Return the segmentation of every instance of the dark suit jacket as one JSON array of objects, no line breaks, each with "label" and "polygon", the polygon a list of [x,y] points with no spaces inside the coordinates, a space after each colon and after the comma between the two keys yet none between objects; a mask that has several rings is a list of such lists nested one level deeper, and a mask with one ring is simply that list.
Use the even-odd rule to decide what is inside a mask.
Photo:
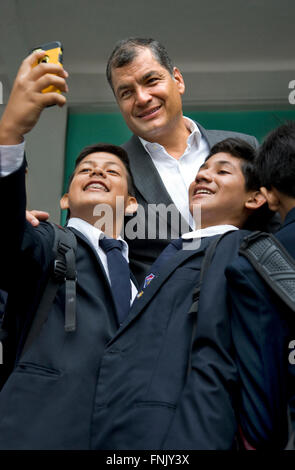
[{"label": "dark suit jacket", "polygon": [[[138,137],[134,135],[127,143],[121,146],[128,152],[131,171],[134,181],[137,199],[139,204],[143,209],[138,211],[136,215],[137,226],[135,228],[135,232],[139,234],[139,238],[129,239],[125,237],[129,245],[130,266],[138,282],[142,282],[149,268],[172,238],[177,238],[182,234],[189,231],[188,225],[179,212],[174,206],[178,221],[172,223],[168,218],[167,235],[159,236],[159,230],[157,227],[156,237],[152,239],[148,235],[148,205],[151,216],[150,221],[154,215],[158,227],[162,217],[155,207],[161,203],[166,207],[174,205],[162,181],[160,176],[149,155],[143,147]],[[244,139],[257,148],[258,143],[255,137],[234,132],[214,130],[205,130],[198,122],[197,124],[202,134],[207,141],[210,148],[218,142],[228,137],[238,137]],[[128,226],[134,225],[132,220],[129,216],[126,220],[125,231]],[[193,180],[195,175],[191,175]]]},{"label": "dark suit jacket", "polygon": [[293,208],[293,209],[289,211],[280,230],[275,234],[278,239],[285,247],[294,258],[295,258],[295,245],[294,241],[295,235],[295,208]]},{"label": "dark suit jacket", "polygon": [[[67,334],[64,329],[64,284],[59,290],[55,301],[40,334],[31,347],[22,357],[0,393],[0,449],[86,449],[90,448],[91,432],[98,432],[92,425],[93,408],[96,401],[97,383],[102,355],[105,347],[117,330],[117,324],[114,304],[110,287],[99,259],[82,234],[75,231],[78,240],[77,253],[77,330]],[[52,257],[53,230],[49,224],[42,224],[37,229],[25,224],[24,216],[25,212],[24,169],[0,180],[0,198],[6,218],[5,229],[0,232],[1,262],[0,284],[8,293],[7,314],[10,322],[12,336],[9,338],[18,342],[35,312],[49,269]]]},{"label": "dark suit jacket", "polygon": [[[283,225],[280,231],[276,233],[276,236],[294,258],[295,260],[295,242],[294,244],[295,236],[295,208],[291,209],[286,217]],[[288,363],[288,396],[290,397],[289,402],[291,417],[293,428],[295,431],[295,365]],[[295,325],[294,314],[290,316],[288,311],[288,315],[287,319],[290,330],[291,341],[295,339]]]},{"label": "dark suit jacket", "polygon": [[1,325],[1,320],[3,315],[5,311],[5,307],[7,300],[7,293],[4,291],[0,290],[0,323]]},{"label": "dark suit jacket", "polygon": [[[78,277],[77,300],[77,331],[70,333],[64,332],[64,285],[59,291],[46,323],[32,346],[21,358],[0,394],[0,449],[232,449],[235,445],[239,393],[237,368],[234,360],[226,282],[224,270],[238,249],[243,232],[238,231],[226,236],[220,243],[207,274],[202,290],[197,318],[190,312],[193,290],[199,278],[201,264],[207,244],[213,239],[203,239],[200,249],[193,251],[181,250],[163,268],[159,277],[155,278],[133,305],[129,316],[117,331],[112,295],[98,258],[83,237],[78,235],[77,261]],[[51,260],[52,232],[46,223],[35,229],[24,224],[24,169],[0,180],[0,199],[8,202],[3,209],[8,229],[0,232],[1,259],[5,261],[0,276],[0,287],[8,291],[8,312],[14,324],[17,338],[26,327],[35,311]],[[250,390],[244,407],[256,400],[256,388]],[[280,399],[273,406],[283,409]],[[247,416],[242,424],[247,429]]]},{"label": "dark suit jacket", "polygon": [[[255,445],[256,436],[260,436],[262,443],[266,441],[266,435],[271,434],[274,445],[279,442],[283,443],[286,438],[286,433],[284,433],[286,418],[273,404],[283,403],[291,397],[291,410],[293,425],[295,430],[295,376],[294,365],[289,364],[288,357],[290,352],[288,348],[289,342],[295,338],[295,328],[294,315],[271,291],[243,256],[237,256],[226,272],[233,305],[232,318],[233,341],[235,346],[238,369],[241,377],[242,391],[243,411],[240,416],[245,432],[245,437]],[[294,242],[295,226],[295,208],[289,212],[280,231],[276,233],[277,237],[294,258],[295,256],[295,246]],[[248,401],[249,391],[255,388],[257,395],[256,401]],[[276,427],[283,429],[280,436],[274,433]],[[253,349],[249,349],[249,342],[253,345]],[[255,431],[252,425],[256,422]],[[277,425],[273,428],[274,421]]]},{"label": "dark suit jacket", "polygon": [[[227,283],[224,272],[237,250],[245,232],[238,231],[226,236],[218,246],[202,287],[197,318],[189,312],[192,302],[192,293],[199,280],[200,268],[207,245],[214,237],[203,239],[200,249],[194,251],[182,250],[167,262],[158,277],[154,278],[135,302],[126,321],[107,345],[101,367],[93,423],[99,431],[94,437],[92,447],[103,449],[234,449],[239,411],[239,381],[234,357],[230,321],[230,302],[227,291]],[[248,397],[244,398],[246,406],[259,398],[254,388],[250,388]],[[272,427],[265,434],[266,439],[284,432],[284,428]],[[269,403],[278,415],[284,410],[282,401]],[[255,438],[259,441],[261,436],[255,434],[256,416],[251,416]],[[279,437],[275,445],[279,447],[281,442]],[[248,343],[249,353],[253,346]],[[250,424],[242,422],[243,427]]]}]

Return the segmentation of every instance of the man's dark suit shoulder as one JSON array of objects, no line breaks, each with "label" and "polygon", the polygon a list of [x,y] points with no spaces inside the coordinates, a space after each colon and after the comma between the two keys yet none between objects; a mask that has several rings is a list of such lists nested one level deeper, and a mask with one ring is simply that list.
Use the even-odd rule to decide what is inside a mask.
[{"label": "man's dark suit shoulder", "polygon": [[[137,136],[133,135],[122,147],[127,151],[129,157],[131,173],[134,181],[136,195],[139,205],[143,207],[145,215],[137,220],[138,224],[142,226],[145,234],[147,233],[148,219],[148,209],[149,205],[163,204],[167,207],[171,207],[173,202],[165,187],[157,170],[150,157]],[[147,234],[145,240],[137,239],[127,240],[129,245],[129,253],[131,268],[139,282],[142,282],[151,265],[170,241],[171,224],[167,223],[168,234],[166,239],[160,238],[158,232],[155,239],[149,239],[147,244]],[[218,142],[228,137],[239,137],[246,140],[256,148],[258,143],[255,137],[248,135],[235,132],[218,130],[206,130],[198,123],[196,123],[201,133],[206,140],[208,144],[209,149]],[[177,238],[180,234],[188,231],[187,223],[182,218],[179,212],[179,226],[173,227],[173,230],[179,232],[172,237]],[[195,175],[191,175],[193,180]],[[186,225],[187,229],[183,229]],[[128,224],[129,218],[126,221]]]}]

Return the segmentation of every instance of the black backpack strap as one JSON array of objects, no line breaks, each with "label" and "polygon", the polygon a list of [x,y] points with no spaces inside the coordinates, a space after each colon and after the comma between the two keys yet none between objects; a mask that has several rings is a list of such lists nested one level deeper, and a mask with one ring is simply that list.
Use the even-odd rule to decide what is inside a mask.
[{"label": "black backpack strap", "polygon": [[255,232],[244,238],[240,248],[239,253],[248,259],[248,260],[268,285],[291,310],[295,313],[295,260],[272,234],[261,232]]},{"label": "black backpack strap", "polygon": [[193,302],[190,309],[189,313],[197,313],[198,307],[199,298],[204,277],[210,265],[218,244],[224,236],[231,232],[233,231],[231,230],[220,235],[209,244],[206,250],[202,263],[200,272],[200,276],[198,285],[194,288],[193,295]]},{"label": "black backpack strap", "polygon": [[76,271],[75,254],[77,245],[77,241],[73,232],[66,227],[62,227],[51,223],[54,231],[53,256],[53,265],[46,285],[23,348],[22,355],[28,350],[35,339],[39,334],[43,325],[47,319],[49,311],[55,298],[58,289],[63,282],[65,282],[65,331],[70,332],[76,330]]},{"label": "black backpack strap", "polygon": [[202,286],[205,275],[211,263],[216,250],[217,246],[223,237],[232,232],[232,230],[220,235],[216,238],[207,246],[206,250],[201,266],[199,282],[195,287],[192,295],[193,301],[190,309],[188,313],[194,315],[194,319],[192,329],[190,355],[188,363],[188,373],[190,372],[191,368],[192,345],[194,340],[197,327],[197,317],[199,302],[201,291]]}]

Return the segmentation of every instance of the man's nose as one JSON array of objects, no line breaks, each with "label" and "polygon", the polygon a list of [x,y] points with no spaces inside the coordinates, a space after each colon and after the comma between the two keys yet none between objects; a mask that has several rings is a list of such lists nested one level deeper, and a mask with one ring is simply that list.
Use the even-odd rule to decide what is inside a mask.
[{"label": "man's nose", "polygon": [[137,88],[135,94],[136,104],[140,106],[144,105],[152,99],[152,98],[148,90],[144,87],[141,87],[141,86]]}]

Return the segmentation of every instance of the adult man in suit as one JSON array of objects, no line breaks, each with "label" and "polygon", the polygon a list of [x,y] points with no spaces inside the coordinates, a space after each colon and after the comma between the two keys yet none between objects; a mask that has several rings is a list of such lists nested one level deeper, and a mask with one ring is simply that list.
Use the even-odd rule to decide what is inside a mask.
[{"label": "adult man in suit", "polygon": [[[123,147],[128,153],[139,209],[134,218],[127,217],[125,227],[125,238],[128,242],[131,268],[138,281],[142,282],[151,265],[172,238],[176,238],[195,227],[189,208],[187,196],[189,185],[214,144],[230,136],[241,137],[254,146],[259,146],[255,137],[228,131],[206,130],[202,126],[183,115],[181,98],[185,91],[184,80],[178,68],[173,66],[165,47],[154,39],[130,38],[118,43],[111,54],[107,66],[107,78],[113,91],[123,117],[127,125],[134,134]],[[36,217],[28,213],[28,218],[34,224],[38,223]]]},{"label": "adult man in suit", "polygon": [[[136,202],[132,194],[132,181],[128,173],[128,156],[122,148],[106,144],[100,144],[88,147],[80,154],[67,193],[61,198],[61,207],[70,211],[69,226],[77,239],[76,262],[77,271],[76,288],[76,328],[68,333],[65,328],[65,283],[61,284],[49,311],[48,317],[31,346],[23,352],[22,347],[33,320],[54,261],[53,248],[54,231],[51,225],[45,223],[36,228],[25,222],[25,170],[23,146],[23,137],[36,123],[42,110],[48,104],[64,104],[65,97],[53,91],[43,95],[42,90],[51,84],[63,91],[67,89],[65,80],[68,75],[57,65],[46,63],[32,67],[34,63],[45,55],[44,51],[34,53],[25,59],[19,71],[8,103],[0,123],[0,189],[3,211],[8,224],[0,233],[1,259],[0,287],[8,291],[8,302],[5,314],[7,318],[9,341],[17,345],[16,365],[0,393],[0,449],[89,449],[92,430],[91,424],[92,410],[95,401],[97,376],[104,347],[114,334],[123,320],[117,316],[122,313],[122,306],[127,298],[126,315],[130,307],[129,291],[133,299],[137,291],[129,276],[127,244],[119,238],[125,212]],[[119,304],[116,297],[121,279],[115,284],[112,277],[113,273],[108,254],[108,248],[114,242],[121,246],[120,265],[127,267],[126,285]],[[98,203],[106,214],[94,215]],[[97,227],[97,223],[103,224],[104,235]]]},{"label": "adult man in suit", "polygon": [[[140,236],[128,241],[130,249],[130,260],[133,272],[139,280],[142,280],[149,267],[169,242],[171,238],[176,238],[193,227],[193,221],[189,211],[187,193],[192,178],[196,173],[214,144],[230,136],[241,137],[256,147],[258,143],[254,137],[227,131],[206,130],[199,124],[183,116],[181,96],[185,93],[184,80],[178,68],[174,67],[163,45],[153,39],[129,38],[118,43],[111,54],[107,66],[107,77],[126,123],[134,135],[123,147],[127,150],[139,205],[143,209],[137,213],[133,222],[129,220],[129,225],[136,222],[135,232]],[[149,236],[149,231],[151,213],[156,220],[153,235]],[[161,223],[166,226],[168,237],[161,236],[157,227]],[[162,213],[172,211],[173,215],[164,222]]]},{"label": "adult man in suit", "polygon": [[[253,167],[253,149],[235,139],[228,139],[214,146],[190,187],[190,208],[197,204],[201,205],[202,230],[182,236],[186,240],[193,236],[193,243],[201,241],[198,249],[190,249],[189,243],[159,266],[159,262],[165,252],[159,257],[146,280],[148,285],[139,292],[126,321],[107,346],[102,363],[98,386],[99,394],[92,423],[101,431],[93,438],[93,448],[107,449],[235,449],[239,424],[253,447],[260,448],[283,448],[287,438],[286,382],[284,353],[288,338],[288,332],[275,306],[271,305],[271,342],[262,348],[263,356],[255,355],[257,364],[243,364],[247,379],[245,387],[241,386],[235,362],[230,321],[232,300],[228,295],[225,270],[237,252],[241,242],[247,231],[239,230],[263,203],[264,199],[258,189],[259,181]],[[215,249],[213,258],[203,280],[197,312],[193,293],[200,281],[200,272],[205,255],[220,234],[225,234]],[[266,377],[263,371],[263,360],[268,356],[276,360],[272,375],[271,393],[263,394],[263,389],[246,386],[257,379],[260,387]],[[244,342],[244,331],[239,329],[241,343],[247,345],[249,355],[254,354],[252,341]],[[256,412],[251,413],[251,419],[245,412],[254,402],[256,406]],[[267,395],[267,403],[262,402]],[[247,432],[251,426],[253,433]],[[268,383],[263,386],[268,389]]]}]

